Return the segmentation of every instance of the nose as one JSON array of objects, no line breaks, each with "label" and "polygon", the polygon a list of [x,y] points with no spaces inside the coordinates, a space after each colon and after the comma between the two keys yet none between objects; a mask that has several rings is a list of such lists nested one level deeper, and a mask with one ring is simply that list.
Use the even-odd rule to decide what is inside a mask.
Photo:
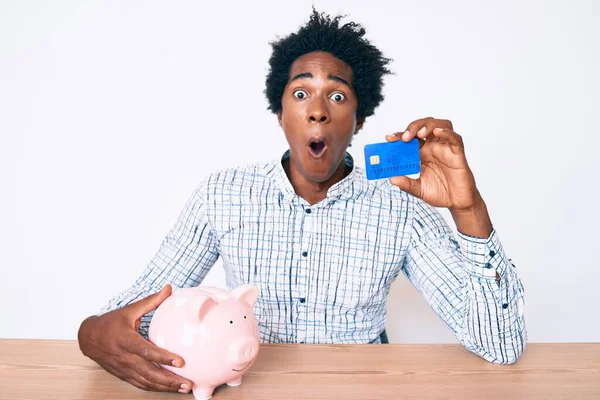
[{"label": "nose", "polygon": [[233,363],[237,365],[246,364],[252,361],[256,356],[258,351],[259,343],[256,339],[252,338],[246,338],[234,341],[231,345],[230,350],[230,356]]},{"label": "nose", "polygon": [[323,102],[317,99],[313,101],[312,107],[309,109],[308,116],[308,122],[313,123],[324,123],[329,122],[330,118],[327,108],[324,106]]},{"label": "nose", "polygon": [[314,113],[312,114],[314,115],[310,115],[309,120],[312,122],[317,122],[322,123],[327,121],[327,116],[325,115]]}]

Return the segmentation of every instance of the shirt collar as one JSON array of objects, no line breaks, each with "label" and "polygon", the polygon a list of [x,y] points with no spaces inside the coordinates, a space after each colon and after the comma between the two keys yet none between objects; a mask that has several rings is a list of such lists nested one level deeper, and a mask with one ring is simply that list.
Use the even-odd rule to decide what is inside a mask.
[{"label": "shirt collar", "polygon": [[[353,157],[346,151],[344,163],[347,167],[351,168],[351,172],[341,180],[328,189],[326,201],[327,203],[341,199],[354,198],[359,194],[358,190],[362,185],[356,185],[360,179],[360,173],[359,168],[355,166]],[[290,203],[297,199],[303,200],[298,197],[283,167],[283,162],[290,158],[290,152],[288,149],[280,159],[274,162],[274,166],[268,173],[271,179],[276,183],[277,187],[281,190],[284,200]]]}]

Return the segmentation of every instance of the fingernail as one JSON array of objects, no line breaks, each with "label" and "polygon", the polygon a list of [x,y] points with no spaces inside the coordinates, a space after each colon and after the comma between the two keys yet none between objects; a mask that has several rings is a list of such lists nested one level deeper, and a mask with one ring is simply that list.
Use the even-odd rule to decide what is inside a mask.
[{"label": "fingernail", "polygon": [[434,128],[434,130],[437,134],[438,133],[443,131],[443,128]]},{"label": "fingernail", "polygon": [[405,140],[409,138],[410,133],[411,132],[407,130],[403,135],[402,138]]},{"label": "fingernail", "polygon": [[173,359],[175,360],[172,360],[171,364],[175,367],[181,367],[181,363],[177,360]]},{"label": "fingernail", "polygon": [[424,126],[418,131],[417,135],[420,135],[426,132],[427,128]]},{"label": "fingernail", "polygon": [[189,385],[185,383],[181,385],[179,391],[181,393],[188,393],[190,389]]}]

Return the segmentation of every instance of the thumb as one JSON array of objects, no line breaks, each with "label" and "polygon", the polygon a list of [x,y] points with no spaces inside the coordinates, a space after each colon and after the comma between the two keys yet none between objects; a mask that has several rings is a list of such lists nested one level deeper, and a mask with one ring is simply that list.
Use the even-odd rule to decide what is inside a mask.
[{"label": "thumb", "polygon": [[390,183],[398,187],[402,190],[416,197],[420,198],[421,184],[421,179],[412,179],[405,176],[394,177],[390,178]]},{"label": "thumb", "polygon": [[146,314],[154,310],[167,298],[172,294],[172,288],[170,284],[166,284],[160,291],[155,293],[128,306],[129,310],[133,315],[136,319],[141,317]]}]

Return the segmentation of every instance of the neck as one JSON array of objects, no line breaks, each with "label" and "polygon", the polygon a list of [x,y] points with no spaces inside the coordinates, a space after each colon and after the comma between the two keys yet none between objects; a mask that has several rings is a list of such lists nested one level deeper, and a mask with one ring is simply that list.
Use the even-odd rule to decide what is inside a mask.
[{"label": "neck", "polygon": [[314,205],[326,198],[328,190],[335,184],[342,180],[350,171],[346,166],[344,158],[332,176],[324,182],[312,182],[307,180],[300,172],[292,161],[290,156],[288,160],[284,161],[283,166],[286,173],[297,195],[306,200],[309,204]]}]

